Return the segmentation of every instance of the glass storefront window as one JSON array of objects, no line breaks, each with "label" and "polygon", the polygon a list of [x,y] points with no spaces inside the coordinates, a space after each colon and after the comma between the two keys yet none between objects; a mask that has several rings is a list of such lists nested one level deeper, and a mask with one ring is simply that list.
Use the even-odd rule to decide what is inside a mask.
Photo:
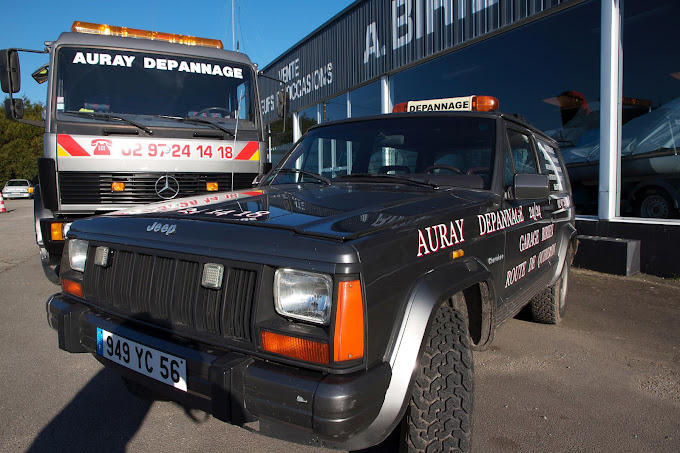
[{"label": "glass storefront window", "polygon": [[374,82],[354,90],[349,93],[351,106],[351,117],[355,118],[374,115],[378,115],[382,113],[381,106],[381,100],[380,81]]},{"label": "glass storefront window", "polygon": [[347,118],[347,95],[346,93],[321,103],[322,122],[325,122],[339,120]]},{"label": "glass storefront window", "polygon": [[559,142],[572,180],[577,214],[597,214],[598,187],[600,70],[600,1],[590,1],[565,10],[396,74],[390,76],[395,104],[412,100],[461,96],[473,94],[495,96],[500,100],[500,111],[519,114]]},{"label": "glass storefront window", "polygon": [[304,134],[311,127],[319,123],[319,106],[318,104],[303,110],[299,112],[299,121],[301,134]]},{"label": "glass storefront window", "polygon": [[621,166],[621,215],[652,218],[679,218],[680,196],[680,55],[674,30],[680,13],[680,3],[663,0],[625,0],[624,5],[623,32],[623,65]]}]

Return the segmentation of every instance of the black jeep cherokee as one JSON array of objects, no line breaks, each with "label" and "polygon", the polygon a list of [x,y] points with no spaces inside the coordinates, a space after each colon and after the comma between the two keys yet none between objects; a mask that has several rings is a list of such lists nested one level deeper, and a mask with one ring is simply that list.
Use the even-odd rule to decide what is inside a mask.
[{"label": "black jeep cherokee", "polygon": [[75,222],[70,229],[61,272],[63,291],[47,300],[48,323],[59,333],[59,347],[72,353],[87,352],[120,373],[132,392],[164,395],[236,425],[258,420],[260,433],[314,445],[353,450],[396,442],[409,451],[469,451],[473,405],[473,350],[488,346],[497,327],[528,304],[537,322],[558,323],[564,314],[570,263],[577,245],[569,182],[556,143],[518,118],[495,112],[429,112],[434,104],[400,106],[417,112],[347,120],[313,127],[255,189],[166,202]]}]

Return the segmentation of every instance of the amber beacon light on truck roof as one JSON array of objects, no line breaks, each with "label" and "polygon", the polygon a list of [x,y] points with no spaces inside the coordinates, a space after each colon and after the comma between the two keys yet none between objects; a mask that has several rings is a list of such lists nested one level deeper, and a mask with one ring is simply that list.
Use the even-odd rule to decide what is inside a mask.
[{"label": "amber beacon light on truck roof", "polygon": [[164,33],[124,27],[113,26],[79,21],[75,21],[71,28],[72,32],[136,38],[164,41],[182,44],[217,48],[223,50],[223,45],[220,40],[196,37],[192,36],[168,33]]},{"label": "amber beacon light on truck roof", "polygon": [[471,95],[471,96],[448,98],[404,102],[398,104],[393,107],[393,113],[406,112],[426,112],[449,111],[478,111],[485,112],[498,110],[499,106],[499,102],[497,98],[490,96],[483,96]]}]

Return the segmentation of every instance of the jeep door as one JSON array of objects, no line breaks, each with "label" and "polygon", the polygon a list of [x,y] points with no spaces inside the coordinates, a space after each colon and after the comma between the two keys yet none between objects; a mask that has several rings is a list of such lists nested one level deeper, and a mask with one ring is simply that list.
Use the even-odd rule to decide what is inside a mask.
[{"label": "jeep door", "polygon": [[550,202],[547,190],[542,191],[544,196],[529,198],[525,195],[518,197],[514,190],[517,175],[537,175],[542,173],[539,169],[538,158],[533,137],[527,130],[509,125],[506,130],[506,140],[504,164],[504,181],[505,195],[501,210],[501,216],[510,213],[510,222],[504,222],[506,238],[504,268],[504,279],[499,284],[499,289],[503,295],[503,304],[499,311],[502,319],[506,316],[512,316],[540,287],[548,284],[551,253],[555,253],[553,243],[547,240],[551,229]]}]

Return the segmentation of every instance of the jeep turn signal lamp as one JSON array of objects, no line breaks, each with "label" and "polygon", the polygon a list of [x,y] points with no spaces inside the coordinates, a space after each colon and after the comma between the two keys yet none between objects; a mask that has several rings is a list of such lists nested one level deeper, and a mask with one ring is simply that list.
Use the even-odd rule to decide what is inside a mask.
[{"label": "jeep turn signal lamp", "polygon": [[363,357],[364,349],[364,315],[363,304],[360,281],[355,279],[354,281],[340,282],[339,285],[335,325],[334,344],[334,361],[338,362],[357,359]]},{"label": "jeep turn signal lamp", "polygon": [[[334,352],[333,357],[334,362],[340,362],[359,359],[364,356],[364,308],[360,280],[339,282],[333,345]],[[262,346],[263,350],[292,358],[320,364],[329,364],[329,353],[328,344],[262,330],[261,335]]]},{"label": "jeep turn signal lamp", "polygon": [[219,191],[218,190],[219,186],[218,182],[206,182],[206,191],[211,192]]},{"label": "jeep turn signal lamp", "polygon": [[329,364],[329,359],[328,344],[280,334],[262,330],[261,334],[262,348],[266,351],[271,352],[292,358],[321,364]]},{"label": "jeep turn signal lamp", "polygon": [[83,293],[82,286],[80,283],[70,280],[66,279],[62,279],[62,288],[64,292],[78,297],[83,298]]},{"label": "jeep turn signal lamp", "polygon": [[223,45],[220,40],[203,38],[177,34],[165,33],[122,27],[78,21],[75,21],[71,27],[72,32],[94,34],[126,37],[165,41],[174,43],[223,49]]},{"label": "jeep turn signal lamp", "polygon": [[499,110],[499,102],[497,98],[490,96],[481,96],[473,95],[471,96],[439,99],[418,101],[411,101],[397,104],[393,108],[393,113],[408,112],[429,112],[452,111],[476,111],[485,112]]}]

